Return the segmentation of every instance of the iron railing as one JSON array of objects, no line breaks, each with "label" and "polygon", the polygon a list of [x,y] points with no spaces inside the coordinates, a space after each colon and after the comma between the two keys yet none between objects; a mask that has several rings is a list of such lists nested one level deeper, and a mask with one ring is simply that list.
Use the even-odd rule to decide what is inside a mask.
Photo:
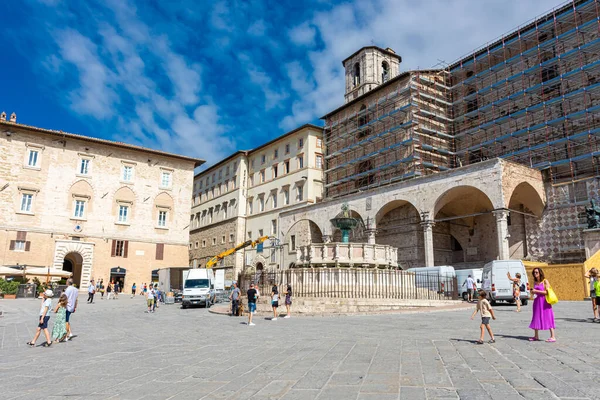
[{"label": "iron railing", "polygon": [[270,296],[272,289],[272,285],[276,284],[280,293],[284,293],[288,284],[292,286],[292,292],[295,297],[365,298],[380,298],[442,300],[458,299],[458,288],[455,276],[444,276],[434,272],[422,273],[417,273],[398,270],[354,268],[294,268],[289,270],[272,272],[260,271],[252,275],[242,274],[239,278],[239,286],[243,294],[249,289],[250,283],[254,283],[258,288],[261,296]]}]

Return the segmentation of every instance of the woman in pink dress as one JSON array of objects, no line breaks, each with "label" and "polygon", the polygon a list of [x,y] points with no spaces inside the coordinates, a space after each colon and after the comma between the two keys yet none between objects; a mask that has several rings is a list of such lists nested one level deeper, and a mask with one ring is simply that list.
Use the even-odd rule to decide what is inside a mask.
[{"label": "woman in pink dress", "polygon": [[546,288],[550,286],[548,281],[546,280],[542,269],[537,267],[533,269],[532,274],[534,278],[534,287],[531,293],[536,295],[535,297],[532,309],[533,313],[531,323],[529,327],[535,331],[534,336],[528,340],[533,341],[539,341],[539,330],[549,330],[551,337],[545,341],[548,342],[556,342],[555,333],[555,328],[554,315],[552,307],[546,300],[547,289]]}]

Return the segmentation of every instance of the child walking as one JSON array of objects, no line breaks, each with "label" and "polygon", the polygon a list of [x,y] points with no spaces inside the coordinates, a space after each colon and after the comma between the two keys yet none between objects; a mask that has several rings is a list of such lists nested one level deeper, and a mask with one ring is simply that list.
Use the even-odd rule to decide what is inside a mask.
[{"label": "child walking", "polygon": [[43,346],[48,347],[52,344],[49,331],[48,330],[48,323],[50,318],[49,314],[51,306],[51,299],[53,296],[52,290],[48,289],[42,294],[43,299],[42,300],[39,316],[38,325],[36,332],[33,339],[27,343],[30,347],[34,347],[36,342],[42,331],[43,331],[46,338],[46,343],[43,344]]},{"label": "child walking", "polygon": [[477,342],[477,344],[484,344],[484,339],[486,328],[491,338],[491,340],[487,343],[495,343],[495,339],[491,328],[489,324],[491,318],[495,320],[496,318],[493,310],[488,300],[486,299],[487,295],[485,291],[481,290],[477,293],[479,294],[479,299],[476,308],[471,317],[473,320],[478,311],[480,312],[482,320],[480,327],[481,335],[480,333],[480,338]]},{"label": "child walking", "polygon": [[599,322],[598,302],[599,300],[596,294],[596,287],[595,283],[597,282],[598,278],[598,270],[595,268],[591,268],[584,276],[590,280],[590,294],[592,306],[593,310],[594,322]]},{"label": "child walking", "polygon": [[67,335],[66,324],[66,309],[68,302],[68,297],[64,294],[62,294],[59,299],[58,303],[54,311],[56,314],[56,319],[53,326],[52,333],[52,340],[56,343],[64,341]]}]

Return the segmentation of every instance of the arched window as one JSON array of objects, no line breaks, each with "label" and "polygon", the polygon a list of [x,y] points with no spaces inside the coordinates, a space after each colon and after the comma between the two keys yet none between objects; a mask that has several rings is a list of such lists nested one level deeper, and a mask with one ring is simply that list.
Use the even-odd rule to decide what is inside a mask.
[{"label": "arched window", "polygon": [[354,81],[354,86],[356,86],[360,85],[360,65],[358,62],[354,64],[354,69],[353,73]]},{"label": "arched window", "polygon": [[389,78],[389,64],[385,61],[383,61],[382,64],[382,82],[385,83]]},{"label": "arched window", "polygon": [[[375,176],[373,173],[369,173],[359,176],[355,181],[355,188],[359,189],[360,188],[371,185],[375,183]],[[369,171],[373,170],[373,163],[370,159],[359,163],[355,168],[355,174],[362,174]]]}]

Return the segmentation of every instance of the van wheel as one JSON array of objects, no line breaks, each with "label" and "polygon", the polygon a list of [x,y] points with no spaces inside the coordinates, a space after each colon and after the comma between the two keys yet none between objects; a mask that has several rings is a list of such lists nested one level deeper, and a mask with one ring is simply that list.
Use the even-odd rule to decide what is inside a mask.
[{"label": "van wheel", "polygon": [[468,295],[467,293],[463,293],[462,296],[463,300],[466,301],[468,300]]},{"label": "van wheel", "polygon": [[524,307],[525,306],[528,304],[528,300],[522,300],[521,303]]},{"label": "van wheel", "polygon": [[187,305],[183,305],[183,303],[181,307],[182,309],[186,309],[187,307]]}]

